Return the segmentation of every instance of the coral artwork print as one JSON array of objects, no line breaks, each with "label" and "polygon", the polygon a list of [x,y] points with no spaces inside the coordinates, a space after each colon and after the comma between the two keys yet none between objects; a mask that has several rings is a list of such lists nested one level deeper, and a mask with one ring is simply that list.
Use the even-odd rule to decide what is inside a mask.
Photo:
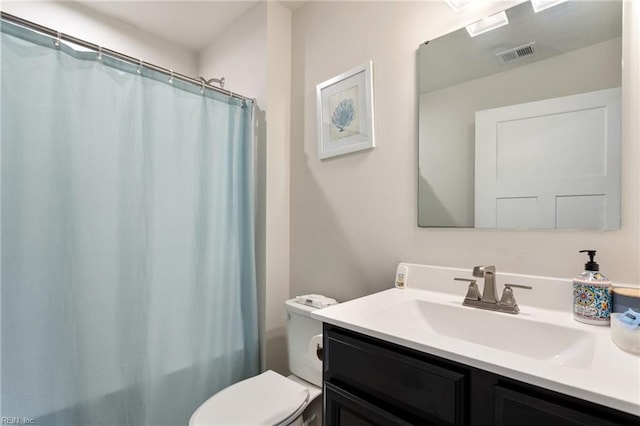
[{"label": "coral artwork print", "polygon": [[358,86],[354,86],[329,96],[330,126],[330,142],[334,142],[347,137],[355,135],[359,133],[358,105]]},{"label": "coral artwork print", "polygon": [[353,99],[349,98],[341,101],[336,108],[333,113],[332,119],[332,123],[338,128],[340,132],[344,131],[344,128],[348,126],[352,122],[355,117],[355,110],[354,106]]}]

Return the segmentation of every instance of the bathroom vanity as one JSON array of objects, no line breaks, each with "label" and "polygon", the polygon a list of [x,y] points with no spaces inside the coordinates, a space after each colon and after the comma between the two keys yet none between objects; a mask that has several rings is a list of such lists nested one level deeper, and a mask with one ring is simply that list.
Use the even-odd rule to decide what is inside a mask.
[{"label": "bathroom vanity", "polygon": [[[470,276],[470,270],[410,265],[413,288],[391,289],[315,312],[313,316],[324,321],[324,365],[325,425],[519,425],[561,426],[566,425],[640,425],[640,358],[620,350],[610,341],[608,328],[580,324],[571,319],[569,286],[558,280],[509,274],[496,274],[496,283],[517,282],[534,286],[532,293],[517,293],[522,313],[513,315],[460,306],[466,289],[449,281],[455,276]],[[423,288],[415,289],[418,280]],[[546,297],[534,294],[536,289]]]},{"label": "bathroom vanity", "polygon": [[611,426],[640,424],[640,418],[622,412],[525,383],[469,366],[376,339],[325,323],[324,329],[325,371],[324,380],[326,425],[349,425],[372,424],[395,425],[500,425],[509,426],[546,425],[550,426],[577,425]]}]

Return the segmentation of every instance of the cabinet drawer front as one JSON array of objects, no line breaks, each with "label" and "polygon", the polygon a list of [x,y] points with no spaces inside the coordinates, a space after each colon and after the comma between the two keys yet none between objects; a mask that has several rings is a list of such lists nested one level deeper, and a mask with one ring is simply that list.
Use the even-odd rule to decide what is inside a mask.
[{"label": "cabinet drawer front", "polygon": [[330,384],[326,384],[324,389],[326,402],[325,425],[330,426],[372,426],[376,425],[393,426],[411,426],[411,424],[399,418],[344,390]]},{"label": "cabinet drawer front", "polygon": [[620,424],[611,422],[600,417],[596,417],[583,411],[579,411],[544,399],[498,386],[494,387],[496,426],[509,426],[513,425],[526,426],[544,425],[563,426],[616,426]]},{"label": "cabinet drawer front", "polygon": [[437,366],[405,353],[401,353],[334,331],[329,331],[326,337],[325,380],[345,383],[383,401],[389,402],[416,416],[453,425],[459,425],[464,423],[465,374]]}]

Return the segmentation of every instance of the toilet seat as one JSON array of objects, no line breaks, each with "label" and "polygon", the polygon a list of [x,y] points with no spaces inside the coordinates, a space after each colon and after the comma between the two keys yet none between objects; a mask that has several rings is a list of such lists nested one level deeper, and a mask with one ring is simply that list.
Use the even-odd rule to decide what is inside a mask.
[{"label": "toilet seat", "polygon": [[222,390],[203,403],[193,414],[189,422],[189,426],[222,425],[285,425],[301,414],[309,400],[309,392],[307,388],[275,372],[269,370],[261,374],[242,381]]}]

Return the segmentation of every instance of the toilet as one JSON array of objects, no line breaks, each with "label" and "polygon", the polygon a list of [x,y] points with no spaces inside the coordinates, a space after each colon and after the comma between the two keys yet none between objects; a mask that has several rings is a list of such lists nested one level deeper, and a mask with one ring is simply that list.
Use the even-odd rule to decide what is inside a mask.
[{"label": "toilet", "polygon": [[289,369],[293,375],[286,377],[270,370],[232,385],[220,391],[204,402],[191,416],[188,426],[227,425],[310,426],[322,424],[322,400],[321,396],[322,376],[322,322],[311,318],[311,313],[318,308],[299,303],[294,299],[286,300]]}]

